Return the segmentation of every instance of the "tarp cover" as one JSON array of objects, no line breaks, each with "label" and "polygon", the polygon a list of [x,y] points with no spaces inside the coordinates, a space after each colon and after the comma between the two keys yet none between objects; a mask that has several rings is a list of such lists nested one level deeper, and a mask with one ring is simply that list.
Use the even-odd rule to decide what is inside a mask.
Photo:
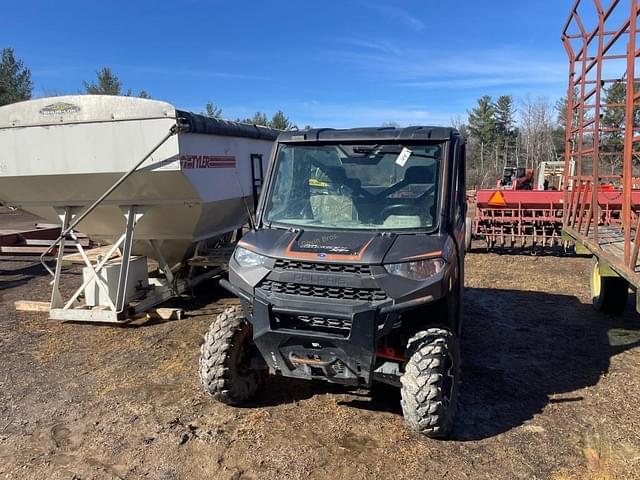
[{"label": "tarp cover", "polygon": [[176,110],[176,116],[182,124],[188,126],[189,133],[211,134],[215,135],[241,137],[274,141],[281,132],[270,128],[218,119],[180,110]]}]

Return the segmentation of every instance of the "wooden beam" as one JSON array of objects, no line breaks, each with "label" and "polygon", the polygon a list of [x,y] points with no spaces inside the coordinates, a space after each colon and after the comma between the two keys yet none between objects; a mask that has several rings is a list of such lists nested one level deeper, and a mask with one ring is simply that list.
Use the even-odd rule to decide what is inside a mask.
[{"label": "wooden beam", "polygon": [[38,312],[49,312],[50,308],[50,302],[34,301],[24,300],[14,301],[15,311]]}]

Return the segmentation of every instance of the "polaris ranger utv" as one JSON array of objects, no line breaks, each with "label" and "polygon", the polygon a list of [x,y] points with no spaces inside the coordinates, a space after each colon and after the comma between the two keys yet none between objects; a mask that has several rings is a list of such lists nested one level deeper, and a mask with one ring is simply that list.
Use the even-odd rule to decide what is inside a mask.
[{"label": "polaris ranger utv", "polygon": [[241,306],[229,308],[213,322],[201,348],[200,375],[205,390],[218,400],[230,404],[245,402],[258,392],[268,373],[304,379],[321,379],[331,382],[369,388],[374,381],[400,386],[403,415],[410,428],[426,436],[444,436],[451,428],[456,407],[460,354],[461,304],[464,279],[465,195],[465,141],[455,129],[432,127],[402,128],[320,129],[282,133],[278,139],[257,210],[255,226],[239,241],[229,265],[229,280],[220,283],[239,298]]}]

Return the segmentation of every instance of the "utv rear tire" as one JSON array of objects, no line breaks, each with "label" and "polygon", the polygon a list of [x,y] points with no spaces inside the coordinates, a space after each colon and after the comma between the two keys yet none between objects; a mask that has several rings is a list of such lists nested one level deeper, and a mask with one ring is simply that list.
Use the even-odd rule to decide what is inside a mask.
[{"label": "utv rear tire", "polygon": [[446,436],[452,428],[457,404],[460,355],[458,340],[454,333],[446,329],[433,328],[418,333],[409,340],[407,351],[408,358],[405,368],[405,372],[401,378],[401,404],[405,421],[410,429],[422,435],[434,438]]},{"label": "utv rear tire", "polygon": [[199,366],[199,375],[205,391],[219,401],[231,405],[243,403],[253,397],[263,385],[268,373],[266,365],[262,368],[256,368],[256,359],[260,355],[253,341],[251,324],[245,319],[243,311],[239,305],[229,308],[219,315],[211,325],[202,345]]},{"label": "utv rear tire", "polygon": [[594,309],[605,313],[618,315],[623,313],[625,309],[628,297],[629,284],[623,277],[607,277],[601,276],[600,268],[600,264],[597,257],[593,257],[590,283],[592,300]]}]

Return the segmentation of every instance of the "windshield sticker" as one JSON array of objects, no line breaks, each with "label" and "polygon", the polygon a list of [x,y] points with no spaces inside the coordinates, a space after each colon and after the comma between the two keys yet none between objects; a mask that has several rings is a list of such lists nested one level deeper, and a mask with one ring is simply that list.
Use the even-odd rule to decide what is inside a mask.
[{"label": "windshield sticker", "polygon": [[402,167],[404,167],[407,161],[411,155],[412,151],[405,147],[404,147],[398,156],[395,162],[397,164]]}]

